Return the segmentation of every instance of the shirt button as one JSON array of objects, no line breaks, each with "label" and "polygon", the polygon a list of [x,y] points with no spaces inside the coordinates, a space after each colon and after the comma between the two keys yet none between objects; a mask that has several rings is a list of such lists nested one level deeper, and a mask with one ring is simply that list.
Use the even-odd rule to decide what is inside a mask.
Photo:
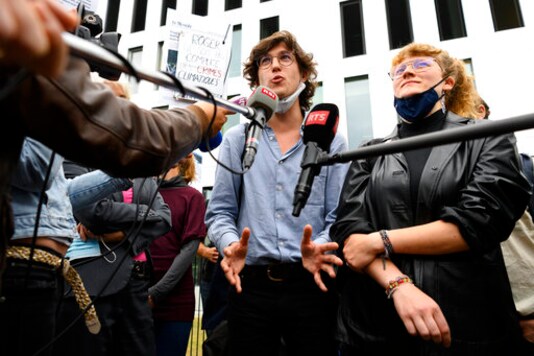
[{"label": "shirt button", "polygon": [[277,219],[281,218],[282,214],[280,213],[276,213],[275,216]]},{"label": "shirt button", "polygon": [[282,186],[278,184],[277,186],[276,184],[276,190],[278,191],[282,191]]},{"label": "shirt button", "polygon": [[278,162],[280,165],[284,163],[284,160],[281,160]]},{"label": "shirt button", "polygon": [[272,141],[274,140],[274,137],[273,136],[269,136],[269,140]]}]

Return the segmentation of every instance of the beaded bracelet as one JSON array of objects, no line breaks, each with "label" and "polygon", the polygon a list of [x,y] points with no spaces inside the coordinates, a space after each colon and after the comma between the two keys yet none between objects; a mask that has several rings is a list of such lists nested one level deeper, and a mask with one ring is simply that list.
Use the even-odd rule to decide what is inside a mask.
[{"label": "beaded bracelet", "polygon": [[393,280],[388,281],[388,286],[386,287],[385,292],[387,296],[388,299],[390,299],[397,287],[405,283],[414,284],[412,279],[405,275],[401,275],[403,276],[399,276]]},{"label": "beaded bracelet", "polygon": [[385,270],[386,268],[386,259],[390,259],[390,256],[394,253],[392,245],[388,235],[387,230],[380,230],[379,233],[382,239],[384,246],[384,254],[382,254],[383,269]]}]

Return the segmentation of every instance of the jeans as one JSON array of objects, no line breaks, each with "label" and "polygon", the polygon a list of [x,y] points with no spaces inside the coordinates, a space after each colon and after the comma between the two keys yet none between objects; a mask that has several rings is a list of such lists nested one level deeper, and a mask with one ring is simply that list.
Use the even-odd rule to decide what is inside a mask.
[{"label": "jeans", "polygon": [[99,170],[97,170],[79,176],[73,179],[69,180],[68,189],[69,196],[74,211],[105,198],[111,194],[120,191],[127,190],[132,186],[132,182],[126,178],[114,178]]},{"label": "jeans", "polygon": [[[0,355],[15,355],[19,356],[32,355],[48,343],[54,338],[56,329],[56,313],[61,294],[59,285],[63,286],[63,279],[53,267],[37,262],[32,263],[31,271],[27,274],[28,262],[8,259],[6,269],[3,276],[3,288],[2,301],[0,301]],[[39,355],[54,355],[53,345]]]},{"label": "jeans", "polygon": [[157,356],[185,356],[186,354],[189,338],[192,326],[192,322],[182,321],[177,321],[155,320],[154,324],[155,326],[156,342]]},{"label": "jeans", "polygon": [[[70,356],[74,355],[101,356],[152,356],[156,354],[152,312],[148,304],[148,280],[138,278],[133,274],[125,288],[114,294],[98,298],[95,302],[95,307],[102,327],[100,333],[95,335],[89,333],[82,318],[64,335],[56,349],[54,356]],[[62,331],[81,313],[73,297],[68,297],[63,300],[60,310],[58,321],[58,331]]]}]

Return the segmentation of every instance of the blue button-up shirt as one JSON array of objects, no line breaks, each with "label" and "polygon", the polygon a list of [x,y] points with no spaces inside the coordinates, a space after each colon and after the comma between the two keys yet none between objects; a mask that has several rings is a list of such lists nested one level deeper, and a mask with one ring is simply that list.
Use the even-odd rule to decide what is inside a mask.
[{"label": "blue button-up shirt", "polygon": [[[219,166],[216,171],[215,182],[206,215],[206,223],[208,227],[208,236],[221,253],[230,243],[238,241],[244,226],[251,229],[246,264],[257,265],[280,262],[295,262],[301,259],[300,245],[304,226],[309,223],[313,229],[313,239],[315,243],[324,243],[330,241],[329,229],[335,218],[335,212],[348,165],[342,164],[322,167],[320,174],[315,177],[312,189],[306,205],[297,218],[292,215],[294,191],[301,171],[300,166],[305,147],[301,138],[293,148],[282,154],[273,130],[267,125],[262,133],[254,163],[249,171],[243,176],[236,175]],[[241,171],[241,159],[245,138],[244,125],[242,124],[228,130],[220,147],[219,160],[237,171]],[[330,154],[346,150],[345,138],[337,134],[331,145]]]}]

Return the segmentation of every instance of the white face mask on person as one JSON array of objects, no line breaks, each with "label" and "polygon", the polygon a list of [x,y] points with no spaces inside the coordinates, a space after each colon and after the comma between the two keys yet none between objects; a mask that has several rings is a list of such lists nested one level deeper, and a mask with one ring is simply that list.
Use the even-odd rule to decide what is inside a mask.
[{"label": "white face mask on person", "polygon": [[294,93],[278,101],[277,109],[275,111],[276,113],[281,114],[286,113],[293,105],[302,91],[305,89],[306,85],[302,82],[301,82]]}]

